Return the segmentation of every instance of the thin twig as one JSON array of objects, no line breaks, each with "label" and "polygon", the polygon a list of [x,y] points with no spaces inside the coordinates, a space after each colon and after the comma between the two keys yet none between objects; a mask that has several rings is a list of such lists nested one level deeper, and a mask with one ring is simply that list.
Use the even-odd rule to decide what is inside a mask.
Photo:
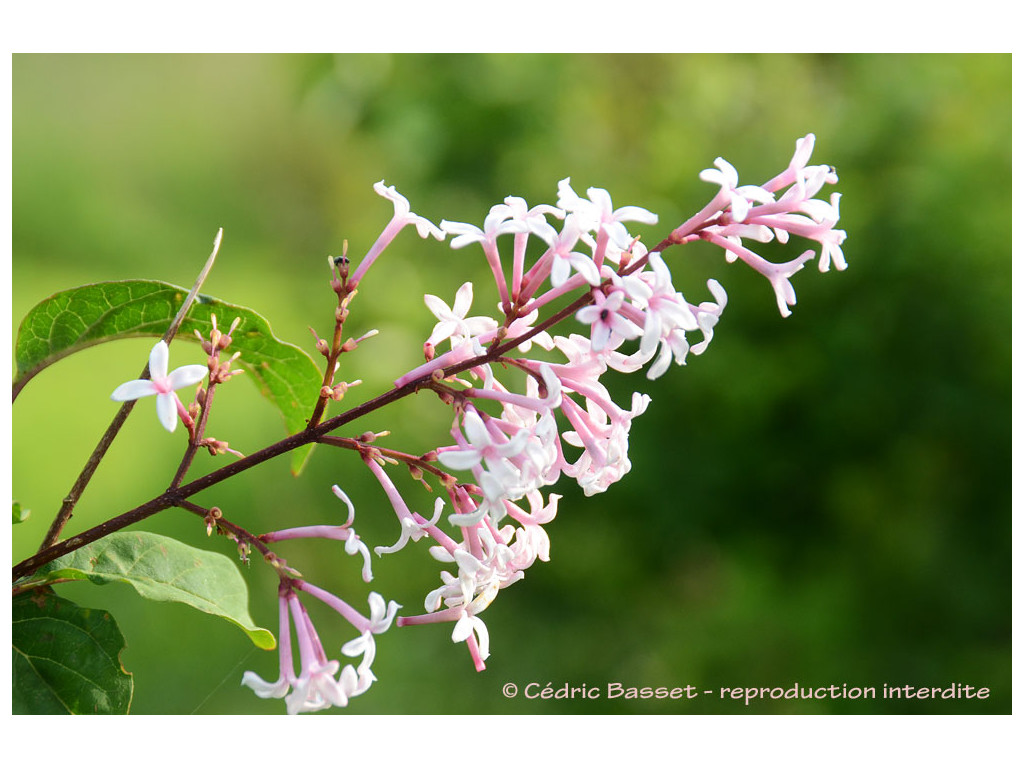
[{"label": "thin twig", "polygon": [[209,409],[212,404],[213,396],[216,386],[216,382],[210,382],[203,400],[202,409],[199,420],[195,427],[184,455],[169,486],[170,489],[178,488],[183,480],[201,444],[208,418]]},{"label": "thin twig", "polygon": [[[277,558],[274,554],[259,537],[251,533],[243,527],[236,524],[221,516],[217,516],[214,524],[219,528],[227,532],[237,540],[242,540],[258,549],[264,558],[272,557]],[[210,521],[213,510],[183,499],[175,505],[181,508],[191,512]]]}]

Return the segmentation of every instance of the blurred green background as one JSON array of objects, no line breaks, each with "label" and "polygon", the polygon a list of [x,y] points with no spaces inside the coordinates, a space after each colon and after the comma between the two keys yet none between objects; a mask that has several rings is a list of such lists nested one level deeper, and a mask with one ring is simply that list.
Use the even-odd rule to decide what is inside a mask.
[{"label": "blurred green background", "polygon": [[[707,299],[704,279],[718,277],[731,298],[708,353],[652,382],[619,376],[609,383],[621,404],[636,386],[654,399],[631,433],[632,472],[606,494],[586,500],[570,479],[553,489],[565,495],[550,532],[553,562],[538,564],[486,612],[494,654],[480,675],[445,625],[394,630],[379,638],[374,687],[346,710],[353,713],[1003,713],[1010,712],[1010,55],[186,55],[16,55],[13,62],[13,323],[56,290],[107,279],[153,278],[190,286],[218,227],[226,228],[222,252],[204,292],[260,310],[280,337],[313,351],[308,325],[328,334],[333,304],[324,261],[347,241],[358,259],[390,217],[391,205],[371,189],[383,177],[428,218],[481,223],[490,205],[510,194],[553,204],[559,179],[608,188],[616,205],[637,204],[661,214],[660,226],[636,229],[650,245],[702,206],[714,190],[696,176],[721,154],[739,169],[742,183],[760,183],[786,166],[798,136],[818,135],[813,161],[838,167],[849,271],[819,275],[812,266],[794,278],[799,304],[783,321],[767,282],[700,244],[668,256],[677,287],[693,301]],[[145,602],[126,587],[58,587],[71,600],[112,611],[129,641],[122,663],[136,676],[135,713],[282,713],[282,702],[260,700],[238,684],[246,668],[275,679],[277,654],[257,651],[229,624],[179,606]],[[107,397],[116,385],[137,375],[151,342],[132,340],[92,349],[45,370],[14,404],[14,493],[34,514],[14,531],[14,560],[30,555],[116,407]],[[381,336],[352,355],[350,375],[365,381],[345,402],[380,392],[417,361],[433,319],[421,302],[424,291],[451,300],[463,279],[475,279],[477,313],[496,302],[479,249],[458,250],[405,233],[365,279],[347,330],[381,329]],[[197,497],[253,531],[339,520],[341,509],[328,487],[339,482],[357,503],[356,529],[371,546],[394,542],[398,526],[379,489],[353,455],[320,447],[297,481],[280,459]],[[967,684],[991,688],[988,700],[735,702],[709,697],[680,702],[507,700],[500,688],[506,683],[733,686]],[[159,430],[145,402],[120,435],[67,529],[67,536],[145,501],[165,487],[184,442]],[[282,436],[281,422],[250,384],[237,379],[219,395],[209,432],[247,453]],[[354,425],[351,432],[390,429],[394,447],[420,451],[444,441],[450,416],[423,395]],[[364,608],[367,589],[338,543],[315,541],[279,548],[308,578]],[[440,570],[421,546],[376,563],[373,588],[418,613]],[[171,509],[140,526],[230,554],[228,542],[207,539],[201,520]],[[255,621],[277,632],[275,582],[258,561],[246,569]],[[330,652],[352,636],[340,619],[314,608],[315,621]],[[201,361],[197,346],[174,346],[171,365]],[[398,478],[416,509],[430,509],[430,497]],[[196,472],[225,462],[201,456]]]}]

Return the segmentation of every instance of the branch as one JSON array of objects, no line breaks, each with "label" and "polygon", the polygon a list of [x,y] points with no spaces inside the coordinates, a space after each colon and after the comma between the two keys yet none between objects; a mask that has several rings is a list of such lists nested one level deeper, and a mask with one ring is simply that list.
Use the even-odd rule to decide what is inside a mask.
[{"label": "branch", "polygon": [[[172,506],[182,506],[182,502],[197,493],[278,456],[310,443],[317,442],[325,435],[365,415],[416,392],[427,385],[431,379],[431,374],[426,374],[379,395],[339,415],[321,422],[184,485],[169,489],[151,501],[67,540],[42,548],[36,555],[21,562],[12,569],[14,581],[30,574],[43,565],[102,537],[135,523]],[[444,378],[483,364],[493,362],[535,335],[550,328],[592,302],[592,295],[589,291],[525,333],[492,346],[483,354],[440,370]],[[673,243],[667,241],[659,247],[664,247]]]}]

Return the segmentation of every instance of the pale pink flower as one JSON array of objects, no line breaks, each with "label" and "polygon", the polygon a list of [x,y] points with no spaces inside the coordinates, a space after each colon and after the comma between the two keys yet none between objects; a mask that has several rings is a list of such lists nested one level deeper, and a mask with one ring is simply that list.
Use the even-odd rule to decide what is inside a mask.
[{"label": "pale pink flower", "polygon": [[491,331],[496,331],[498,324],[493,318],[484,316],[466,317],[473,300],[473,286],[471,282],[466,282],[457,291],[454,304],[450,307],[438,297],[431,294],[424,294],[424,302],[438,320],[426,344],[434,347],[442,341],[448,339],[454,348],[470,337],[478,336]]},{"label": "pale pink flower", "polygon": [[372,580],[372,574],[369,550],[352,527],[355,513],[354,506],[346,493],[335,484],[331,491],[346,505],[349,514],[347,520],[344,524],[336,526],[330,525],[319,525],[298,527],[262,534],[261,539],[266,542],[271,542],[302,538],[322,538],[345,541],[344,547],[346,554],[351,555],[361,554],[363,561],[362,577],[366,583]]},{"label": "pale pink flower", "polygon": [[508,213],[513,219],[525,223],[532,233],[539,235],[542,224],[546,224],[546,215],[550,215],[558,219],[564,219],[566,212],[562,209],[546,204],[541,204],[530,208],[523,198],[512,196],[508,196],[504,201],[508,209]]},{"label": "pale pink flower", "polygon": [[576,318],[579,322],[591,325],[591,344],[594,351],[599,352],[609,347],[614,348],[619,340],[639,338],[641,331],[636,325],[620,314],[625,296],[624,292],[615,289],[607,295],[599,290],[593,290],[594,303],[579,310],[576,314]]},{"label": "pale pink flower", "polygon": [[570,179],[567,177],[558,183],[558,206],[580,217],[585,231],[604,231],[609,239],[620,249],[626,249],[632,239],[622,221],[631,221],[650,225],[657,224],[658,215],[637,206],[625,206],[614,210],[610,194],[605,189],[593,187],[587,189],[588,199],[581,198],[570,186]]},{"label": "pale pink flower", "polygon": [[288,596],[282,593],[279,597],[279,665],[280,671],[278,679],[272,683],[267,682],[254,672],[246,671],[243,676],[242,684],[251,688],[259,698],[283,698],[296,679],[294,672],[294,664],[291,645],[291,628],[289,618]]},{"label": "pale pink flower", "polygon": [[[505,514],[503,500],[520,497],[530,489],[519,466],[530,461],[526,452],[532,434],[526,429],[519,429],[511,435],[504,432],[496,425],[490,427],[491,418],[486,424],[475,408],[468,406],[464,412],[462,426],[465,436],[454,426],[452,432],[458,446],[438,450],[438,457],[442,464],[454,470],[471,470],[485,498],[470,515],[457,509],[455,514],[449,517],[449,521],[458,526],[473,526],[490,513],[495,521]],[[536,473],[531,473],[530,478],[536,477]]]},{"label": "pale pink flower", "polygon": [[701,180],[711,183],[719,184],[723,192],[728,195],[733,220],[741,223],[745,221],[750,210],[750,201],[766,203],[774,201],[774,196],[769,192],[761,187],[749,185],[740,187],[737,170],[727,161],[720,157],[713,162],[716,168],[706,169],[698,175]]},{"label": "pale pink flower", "polygon": [[525,430],[521,430],[511,438],[506,435],[501,439],[490,432],[476,409],[470,405],[463,414],[462,427],[465,433],[464,440],[456,430],[455,435],[461,446],[454,449],[441,449],[438,453],[438,457],[442,464],[452,469],[463,470],[480,467],[485,461],[489,470],[499,463],[501,459],[518,454],[525,446],[529,436]]},{"label": "pale pink flower", "polygon": [[444,232],[424,217],[412,213],[408,199],[396,191],[394,186],[386,186],[383,180],[374,184],[374,190],[381,196],[391,201],[394,207],[393,222],[401,227],[411,224],[415,226],[420,237],[424,239],[431,236],[438,240],[443,240],[445,236]]},{"label": "pale pink flower", "polygon": [[427,529],[436,526],[444,506],[444,500],[438,497],[435,501],[435,509],[432,519],[421,522],[412,513],[399,516],[401,528],[399,539],[395,544],[388,547],[382,546],[375,547],[374,551],[378,556],[397,552],[404,548],[409,541],[416,542],[428,534]]},{"label": "pale pink flower", "polygon": [[162,426],[169,432],[173,432],[177,424],[177,413],[184,410],[174,390],[199,383],[208,374],[208,367],[204,365],[187,365],[178,368],[168,374],[169,351],[167,343],[161,340],[150,350],[149,369],[150,379],[133,380],[118,386],[111,395],[113,401],[128,401],[155,394],[157,415]]},{"label": "pale pink flower", "polygon": [[642,353],[651,355],[661,339],[667,337],[675,330],[697,330],[698,323],[681,293],[677,292],[671,282],[671,274],[663,259],[656,252],[649,255],[650,271],[643,272],[641,276],[649,288],[650,295],[639,304],[644,313],[644,327],[640,347]]},{"label": "pale pink flower", "polygon": [[393,203],[394,211],[392,218],[363,259],[348,279],[349,288],[355,288],[378,257],[404,227],[411,224],[416,227],[418,233],[421,238],[433,237],[438,240],[443,240],[445,236],[444,232],[425,218],[412,213],[409,202],[404,196],[397,192],[394,186],[386,186],[383,180],[374,185],[374,190],[380,195]]},{"label": "pale pink flower", "polygon": [[599,271],[593,257],[574,250],[585,230],[577,216],[571,214],[566,217],[561,232],[556,232],[553,227],[547,226],[540,230],[540,236],[549,244],[550,270],[550,282],[553,287],[559,288],[568,280],[571,270],[579,273],[590,285],[598,285],[601,281]]},{"label": "pale pink flower", "polygon": [[447,234],[455,235],[451,242],[451,248],[459,249],[474,242],[478,242],[483,244],[496,242],[497,238],[504,234],[527,232],[529,228],[526,222],[519,218],[512,218],[519,208],[514,209],[507,204],[498,204],[493,206],[485,219],[483,229],[471,224],[442,220],[440,226]]},{"label": "pale pink flower", "polygon": [[690,351],[695,355],[699,355],[703,353],[709,344],[713,336],[713,330],[719,319],[727,303],[727,295],[724,289],[717,280],[711,279],[706,282],[709,289],[716,302],[703,302],[695,308],[698,325],[703,335],[703,341],[691,347]]},{"label": "pale pink flower", "polygon": [[643,413],[650,402],[650,396],[634,392],[630,411],[624,411],[609,401],[597,400],[587,397],[587,409],[585,413],[574,401],[566,400],[563,404],[563,410],[576,430],[562,434],[565,442],[585,449],[574,465],[566,467],[565,474],[575,478],[587,497],[602,492],[630,471],[631,464],[628,458],[628,436],[633,418]]},{"label": "pale pink flower", "polygon": [[558,494],[550,494],[546,506],[543,502],[542,494],[538,491],[531,491],[527,496],[532,511],[528,514],[518,506],[510,502],[507,506],[509,516],[523,527],[517,528],[511,525],[503,527],[501,532],[504,539],[509,545],[513,555],[510,565],[515,569],[524,570],[532,565],[535,560],[550,561],[550,540],[543,526],[556,517],[558,500],[562,497]]},{"label": "pale pink flower", "polygon": [[[315,711],[332,706],[346,706],[351,695],[355,695],[355,681],[349,675],[335,680],[341,662],[328,660],[321,643],[304,608],[293,591],[288,590],[280,595],[280,677],[275,683],[268,683],[250,670],[244,674],[242,684],[250,687],[260,698],[285,698],[288,714]],[[296,677],[291,644],[291,631],[289,613],[294,624],[299,647],[301,668],[300,674]]]}]

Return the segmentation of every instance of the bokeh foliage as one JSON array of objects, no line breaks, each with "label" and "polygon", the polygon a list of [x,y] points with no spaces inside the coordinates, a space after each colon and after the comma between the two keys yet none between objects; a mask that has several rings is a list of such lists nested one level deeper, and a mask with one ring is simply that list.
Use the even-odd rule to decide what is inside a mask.
[{"label": "bokeh foliage", "polygon": [[[817,134],[816,160],[839,168],[848,272],[796,275],[796,312],[784,321],[765,282],[700,245],[668,256],[677,287],[693,300],[705,299],[704,279],[718,277],[731,299],[708,353],[652,384],[621,378],[613,384],[620,403],[645,386],[654,400],[631,434],[632,473],[602,496],[585,499],[569,480],[552,535],[552,563],[537,565],[486,612],[494,656],[480,675],[442,627],[412,627],[379,638],[374,689],[349,707],[356,713],[739,713],[1006,713],[1010,708],[1010,56],[1006,55],[507,55],[83,56],[14,56],[13,313],[14,328],[31,306],[59,290],[99,280],[146,278],[190,286],[218,227],[226,229],[222,253],[204,292],[261,311],[281,339],[313,348],[307,325],[327,334],[333,305],[324,261],[347,241],[358,259],[391,214],[370,186],[384,177],[426,217],[481,223],[489,206],[509,194],[554,203],[557,180],[606,187],[617,205],[636,204],[660,213],[662,225],[641,233],[651,244],[701,206],[714,190],[696,176],[720,154],[738,167],[743,183],[759,183],[786,165],[797,136]],[[180,606],[148,603],[126,588],[71,584],[57,593],[114,614],[129,644],[122,661],[135,676],[134,713],[283,712],[238,686],[245,668],[273,679],[277,657],[253,650],[240,632]],[[136,340],[90,349],[41,373],[14,406],[14,493],[34,514],[15,529],[14,558],[30,555],[116,407],[108,393],[140,369],[150,342]],[[478,311],[494,302],[478,249],[455,250],[405,234],[365,279],[349,328],[382,332],[352,356],[352,375],[366,382],[347,397],[372,396],[414,364],[433,320],[419,298],[426,291],[450,300],[463,279],[475,279]],[[382,495],[354,457],[320,448],[301,479],[291,479],[285,457],[199,497],[253,531],[340,519],[342,512],[328,487],[341,483],[357,504],[356,528],[371,545],[393,543],[398,529]],[[967,684],[992,688],[988,701],[770,702],[752,706],[709,698],[680,703],[562,702],[502,698],[505,683],[733,686]],[[93,525],[162,491],[176,463],[182,441],[161,432],[144,406],[131,418],[77,510],[68,533]],[[280,420],[248,383],[237,379],[219,393],[209,432],[247,453],[280,436]],[[450,418],[422,396],[355,425],[352,431],[392,429],[394,446],[421,451],[442,439]],[[337,543],[309,542],[281,551],[312,580],[363,606],[367,589]],[[417,612],[438,571],[421,549],[378,561],[373,588]],[[171,509],[141,527],[230,554],[228,542],[205,539],[201,520]],[[268,568],[245,568],[256,624],[277,627],[275,587]],[[350,638],[325,611],[315,616],[329,649]],[[200,360],[194,346],[172,346],[172,366]]]}]

